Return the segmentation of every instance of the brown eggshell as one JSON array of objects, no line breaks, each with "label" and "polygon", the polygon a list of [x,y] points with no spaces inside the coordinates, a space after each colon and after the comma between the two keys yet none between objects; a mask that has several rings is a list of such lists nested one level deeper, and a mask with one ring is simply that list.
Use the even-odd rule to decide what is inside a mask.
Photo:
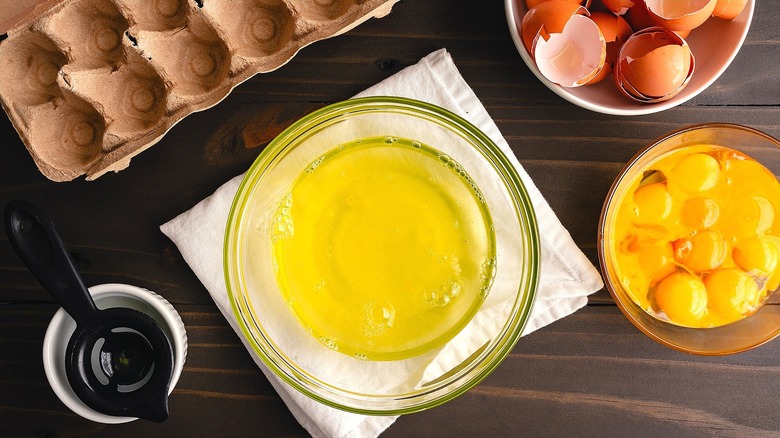
[{"label": "brown eggshell", "polygon": [[731,20],[735,18],[740,14],[747,4],[747,0],[718,0],[712,15],[722,19]]},{"label": "brown eggshell", "polygon": [[692,30],[685,30],[683,31],[675,31],[675,33],[679,36],[684,39],[688,38]]},{"label": "brown eggshell", "polygon": [[566,87],[577,87],[588,83],[604,68],[606,56],[606,43],[598,25],[587,16],[575,14],[571,17],[560,33],[554,33],[546,37],[537,38],[534,45],[534,56],[538,69],[547,79],[556,84]]},{"label": "brown eggshell", "polygon": [[621,49],[614,67],[614,78],[619,90],[632,99],[642,102],[657,102],[669,99],[681,91],[689,81],[694,69],[694,58],[687,43],[672,31],[659,27],[655,27],[642,30],[632,35],[626,42]]},{"label": "brown eggshell", "polygon": [[628,39],[633,32],[630,26],[622,16],[618,16],[610,12],[604,11],[595,11],[591,13],[590,18],[597,24],[603,35],[606,43],[606,59],[604,68],[587,84],[594,84],[608,77],[612,72],[614,63],[618,53],[624,41]]},{"label": "brown eggshell", "polygon": [[655,26],[657,25],[648,13],[645,3],[645,0],[634,0],[634,4],[627,12],[624,16],[626,20],[635,32],[646,28]]},{"label": "brown eggshell", "polygon": [[644,56],[636,59],[627,64],[627,68],[623,70],[625,79],[638,91],[644,95],[658,98],[670,95],[678,90],[686,80],[690,66],[690,51],[684,46],[666,45],[655,49]]},{"label": "brown eggshell", "polygon": [[601,70],[591,79],[584,85],[592,85],[600,82],[607,78],[612,74],[613,70],[612,66],[606,63],[605,63]]},{"label": "brown eggshell", "polygon": [[712,14],[716,6],[717,0],[645,0],[648,13],[655,23],[658,25],[674,31],[689,31],[703,24]]},{"label": "brown eggshell", "polygon": [[[633,32],[632,28],[624,18],[605,11],[596,11],[591,13],[590,17],[598,26],[604,36],[606,42],[608,43],[620,41],[625,41]],[[617,56],[617,50],[613,55]]]},{"label": "brown eggshell", "polygon": [[534,41],[540,33],[548,34],[555,33],[560,33],[573,14],[580,14],[587,15],[587,9],[581,6],[577,3],[573,3],[563,0],[550,0],[539,4],[529,10],[523,17],[521,24],[521,35],[525,46],[531,56],[533,56],[533,47]]},{"label": "brown eggshell", "polygon": [[618,15],[623,15],[634,5],[635,1],[631,0],[601,0],[603,5],[608,9],[614,13]]}]

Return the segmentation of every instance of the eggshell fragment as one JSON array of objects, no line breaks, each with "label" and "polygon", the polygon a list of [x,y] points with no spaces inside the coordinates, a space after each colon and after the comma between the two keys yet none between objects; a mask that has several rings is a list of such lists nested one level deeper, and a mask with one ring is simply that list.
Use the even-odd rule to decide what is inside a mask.
[{"label": "eggshell fragment", "polygon": [[747,0],[717,0],[715,8],[712,15],[719,18],[727,20],[731,20],[735,18],[740,14],[747,4]]},{"label": "eggshell fragment", "polygon": [[533,56],[533,46],[534,42],[540,34],[548,35],[561,32],[566,24],[572,16],[577,14],[586,15],[588,10],[577,3],[573,3],[563,0],[550,0],[539,4],[529,10],[523,17],[521,24],[521,35],[525,46],[529,53]]},{"label": "eggshell fragment", "polygon": [[634,31],[638,31],[650,27],[656,26],[656,24],[649,14],[644,0],[634,0],[634,4],[629,9],[624,16],[626,20]]},{"label": "eggshell fragment", "polygon": [[604,67],[587,85],[594,84],[608,77],[612,72],[614,63],[617,58],[618,53],[623,43],[629,38],[633,31],[624,18],[606,11],[596,11],[591,13],[590,17],[598,26],[604,37],[606,44],[606,58]]},{"label": "eggshell fragment", "polygon": [[617,86],[626,96],[641,102],[657,102],[669,99],[681,91],[689,81],[694,69],[694,58],[687,43],[675,33],[660,27],[653,27],[637,32],[628,39],[621,49],[615,67],[614,75]]},{"label": "eggshell fragment", "polygon": [[645,0],[648,13],[653,20],[658,25],[674,31],[689,31],[703,24],[712,14],[718,0]]},{"label": "eggshell fragment", "polygon": [[574,87],[584,85],[592,79],[603,69],[606,56],[606,45],[604,37],[595,22],[583,15],[573,15],[565,25],[561,33],[550,34],[549,38],[541,37],[536,40],[534,46],[534,55],[538,68],[543,75],[552,82],[565,87]]},{"label": "eggshell fragment", "polygon": [[632,33],[632,29],[625,19],[621,16],[615,15],[605,11],[595,11],[590,14],[590,19],[594,21],[599,27],[607,42],[614,42],[617,40],[621,40],[625,41]]},{"label": "eggshell fragment", "polygon": [[691,32],[691,30],[687,30],[683,31],[675,31],[675,33],[679,36],[684,39],[688,38]]},{"label": "eggshell fragment", "polygon": [[602,0],[602,4],[607,8],[614,13],[618,15],[622,15],[626,13],[630,7],[634,6],[634,1],[630,0]]},{"label": "eggshell fragment", "polygon": [[683,46],[667,45],[653,50],[643,57],[638,58],[627,64],[627,69],[624,70],[625,79],[637,90],[646,96],[659,97],[667,96],[678,90],[687,78],[690,67],[689,52]]}]

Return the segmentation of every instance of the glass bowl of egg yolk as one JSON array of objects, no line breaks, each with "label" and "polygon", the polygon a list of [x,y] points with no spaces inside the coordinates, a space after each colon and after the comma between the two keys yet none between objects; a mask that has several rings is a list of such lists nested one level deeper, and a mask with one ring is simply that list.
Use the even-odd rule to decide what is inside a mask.
[{"label": "glass bowl of egg yolk", "polygon": [[780,285],[780,184],[776,177],[780,172],[780,141],[749,127],[729,124],[706,124],[684,128],[666,135],[641,151],[629,161],[612,185],[603,207],[599,226],[598,253],[607,288],[624,315],[644,333],[659,343],[681,351],[703,355],[726,355],[748,350],[769,341],[780,334],[780,299],[775,292]]},{"label": "glass bowl of egg yolk", "polygon": [[370,97],[347,100],[315,111],[288,127],[264,149],[241,181],[229,215],[225,237],[224,260],[226,284],[232,307],[248,344],[278,377],[300,392],[331,407],[362,414],[387,415],[411,413],[444,403],[469,389],[489,374],[514,347],[529,317],[538,284],[540,254],[537,225],[528,193],[506,154],[475,126],[445,109],[419,101],[392,97]]}]

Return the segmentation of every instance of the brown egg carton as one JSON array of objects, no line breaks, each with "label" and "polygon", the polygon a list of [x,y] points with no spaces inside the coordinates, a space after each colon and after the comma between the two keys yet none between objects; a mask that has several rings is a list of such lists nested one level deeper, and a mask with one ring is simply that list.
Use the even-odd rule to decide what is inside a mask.
[{"label": "brown egg carton", "polygon": [[0,43],[0,101],[41,172],[52,181],[68,181],[85,174],[87,180],[93,180],[110,171],[120,171],[128,166],[131,158],[159,141],[172,126],[191,113],[209,108],[225,98],[234,87],[256,74],[272,71],[284,65],[305,45],[346,32],[369,18],[385,16],[398,0],[62,0],[42,2],[32,15],[9,30],[7,38]]}]

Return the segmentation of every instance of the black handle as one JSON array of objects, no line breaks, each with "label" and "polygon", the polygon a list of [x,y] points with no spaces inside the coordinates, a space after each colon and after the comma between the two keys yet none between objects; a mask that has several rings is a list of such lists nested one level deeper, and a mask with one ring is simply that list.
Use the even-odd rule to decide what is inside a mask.
[{"label": "black handle", "polygon": [[70,255],[51,221],[40,209],[31,203],[23,200],[13,200],[5,208],[5,226],[8,238],[19,257],[44,287],[79,325],[93,318],[97,309],[72,260]]}]

